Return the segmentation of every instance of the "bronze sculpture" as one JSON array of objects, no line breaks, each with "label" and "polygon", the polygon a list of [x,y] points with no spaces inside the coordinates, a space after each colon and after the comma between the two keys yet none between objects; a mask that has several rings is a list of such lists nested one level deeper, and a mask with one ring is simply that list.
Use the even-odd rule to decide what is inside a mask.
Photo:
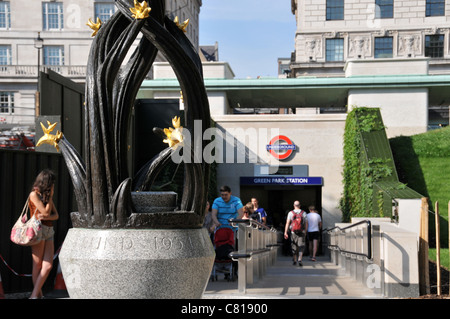
[{"label": "bronze sculpture", "polygon": [[[127,151],[126,137],[131,111],[140,86],[151,67],[159,50],[172,66],[180,84],[185,108],[185,129],[193,129],[195,121],[201,121],[203,131],[210,127],[210,117],[208,101],[203,81],[202,66],[196,50],[184,34],[188,21],[181,24],[165,17],[165,0],[152,0],[148,3],[129,0],[116,0],[117,11],[107,23],[102,24],[98,18],[96,24],[91,20],[87,23],[93,30],[94,38],[88,61],[86,83],[85,122],[85,157],[84,161],[67,139],[58,132],[59,137],[50,138],[52,144],[55,140],[64,158],[74,185],[78,208],[78,212],[72,213],[73,227],[100,228],[199,228],[203,222],[209,176],[209,165],[202,159],[194,158],[194,152],[190,151],[191,160],[184,163],[185,175],[181,205],[179,211],[145,214],[134,211],[131,195],[131,191],[148,191],[162,167],[170,161],[174,148],[169,146],[154,159],[143,167],[133,179],[128,176],[126,155]],[[139,33],[143,35],[138,46],[125,66],[121,67],[129,49]]]}]

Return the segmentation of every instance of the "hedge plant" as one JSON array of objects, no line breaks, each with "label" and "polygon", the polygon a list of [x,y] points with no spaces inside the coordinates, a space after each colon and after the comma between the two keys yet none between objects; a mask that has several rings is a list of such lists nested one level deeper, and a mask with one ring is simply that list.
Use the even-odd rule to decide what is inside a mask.
[{"label": "hedge plant", "polygon": [[342,212],[342,222],[349,222],[352,217],[382,217],[384,213],[383,209],[378,209],[380,193],[374,197],[374,183],[392,175],[392,158],[379,158],[375,157],[369,158],[367,152],[364,148],[363,135],[374,131],[385,130],[379,115],[379,109],[362,107],[360,108],[355,108],[348,114],[345,127],[344,140],[344,156],[343,179],[344,188],[343,195],[340,201],[340,208]]}]

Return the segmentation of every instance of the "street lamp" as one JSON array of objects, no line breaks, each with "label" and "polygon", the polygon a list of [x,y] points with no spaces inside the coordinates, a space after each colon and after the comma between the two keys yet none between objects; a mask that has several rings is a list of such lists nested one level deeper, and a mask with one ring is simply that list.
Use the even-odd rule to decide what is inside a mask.
[{"label": "street lamp", "polygon": [[40,116],[40,93],[39,82],[40,62],[40,51],[43,47],[43,43],[44,41],[40,36],[40,32],[38,32],[38,36],[37,37],[34,41],[34,46],[38,51],[37,71],[37,89],[35,99],[35,104],[36,108],[35,110],[36,116]]}]

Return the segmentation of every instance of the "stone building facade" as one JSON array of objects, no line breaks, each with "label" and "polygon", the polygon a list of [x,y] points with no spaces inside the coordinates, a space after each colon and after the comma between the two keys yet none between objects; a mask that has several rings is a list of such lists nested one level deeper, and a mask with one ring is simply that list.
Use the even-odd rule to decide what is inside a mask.
[{"label": "stone building facade", "polygon": [[292,12],[296,16],[297,28],[295,39],[295,53],[291,61],[292,77],[307,76],[344,76],[344,65],[350,59],[405,58],[430,57],[430,74],[449,74],[450,52],[449,40],[450,24],[450,1],[446,0],[291,0]]},{"label": "stone building facade", "polygon": [[[87,59],[92,41],[92,31],[86,24],[89,18],[94,20],[99,16],[103,22],[107,21],[117,9],[113,0],[45,0],[39,1],[19,0],[9,1],[0,1],[0,129],[16,125],[34,125],[36,99],[38,70],[50,69],[80,84],[84,84],[85,80]],[[202,0],[166,0],[166,14],[173,19],[176,15],[181,20],[190,19],[187,35],[196,48],[199,44],[199,16]],[[38,34],[43,41],[38,50],[36,40]],[[159,55],[158,60],[162,61],[163,57]]]}]

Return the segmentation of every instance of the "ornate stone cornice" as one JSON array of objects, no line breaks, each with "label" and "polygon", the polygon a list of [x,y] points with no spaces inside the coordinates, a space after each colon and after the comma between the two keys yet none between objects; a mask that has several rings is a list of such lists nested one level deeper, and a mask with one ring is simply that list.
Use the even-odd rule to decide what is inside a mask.
[{"label": "ornate stone cornice", "polygon": [[435,27],[435,26],[433,27],[424,29],[424,34],[430,35],[441,34],[447,33],[449,30],[449,28],[445,28]]}]

